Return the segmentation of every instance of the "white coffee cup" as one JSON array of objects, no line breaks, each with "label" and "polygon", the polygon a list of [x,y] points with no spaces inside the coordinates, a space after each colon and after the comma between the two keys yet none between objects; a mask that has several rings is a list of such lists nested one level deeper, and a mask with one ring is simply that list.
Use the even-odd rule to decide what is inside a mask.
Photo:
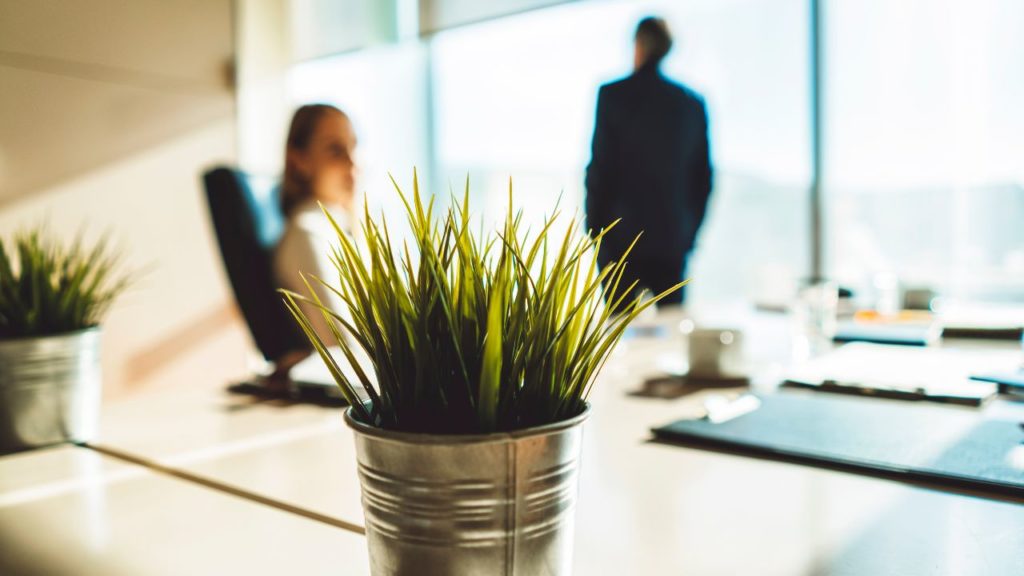
[{"label": "white coffee cup", "polygon": [[742,332],[736,329],[720,328],[695,327],[689,333],[689,376],[694,378],[715,379],[726,379],[739,378],[745,376],[743,362],[743,343]]}]

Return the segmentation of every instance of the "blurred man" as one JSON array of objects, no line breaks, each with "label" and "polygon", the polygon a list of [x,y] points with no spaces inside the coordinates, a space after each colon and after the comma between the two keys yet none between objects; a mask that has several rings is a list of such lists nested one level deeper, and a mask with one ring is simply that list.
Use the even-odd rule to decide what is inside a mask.
[{"label": "blurred man", "polygon": [[[621,217],[621,221],[605,238],[597,261],[602,268],[619,257],[641,230],[643,234],[629,257],[623,287],[638,279],[640,287],[659,293],[680,281],[705,212],[711,188],[712,173],[709,158],[707,115],[701,95],[661,75],[660,64],[672,46],[671,35],[664,19],[649,17],[640,21],[635,34],[634,73],[624,79],[602,86],[599,92],[591,160],[586,172],[586,223],[594,235]],[[678,291],[661,303],[682,303],[684,294]]]}]

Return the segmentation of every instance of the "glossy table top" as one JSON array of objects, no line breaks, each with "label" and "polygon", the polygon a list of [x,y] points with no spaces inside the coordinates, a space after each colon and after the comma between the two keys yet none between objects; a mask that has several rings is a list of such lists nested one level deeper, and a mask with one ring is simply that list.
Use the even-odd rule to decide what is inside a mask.
[{"label": "glossy table top", "polygon": [[303,517],[241,499],[191,483],[109,459],[85,448],[66,446],[0,457],[0,574],[34,576],[90,575],[113,576],[208,574],[368,574],[368,559],[363,537]]},{"label": "glossy table top", "polygon": [[[1024,574],[1024,506],[910,486],[897,482],[808,467],[651,443],[649,428],[699,413],[710,390],[669,401],[631,396],[646,378],[658,375],[683,356],[685,345],[670,328],[679,320],[666,314],[656,320],[658,337],[635,336],[621,345],[593,388],[593,413],[585,428],[577,522],[575,563],[577,574]],[[305,511],[355,525],[362,525],[352,434],[343,426],[340,409],[260,403],[223,394],[223,382],[204,381],[199,374],[177,387],[167,386],[108,404],[104,412],[102,446]],[[364,542],[357,534],[278,509],[102,457],[81,448],[68,448],[76,455],[65,461],[43,451],[31,454],[39,463],[0,457],[0,488],[8,493],[83,475],[125,477],[102,488],[108,502],[140,501],[147,490],[181,494],[180,500],[160,498],[148,508],[114,506],[105,518],[118,526],[134,526],[141,514],[151,514],[165,525],[154,529],[194,559],[179,558],[179,572],[165,570],[160,550],[153,550],[153,565],[138,564],[141,573],[227,573],[191,571],[207,543],[223,541],[227,558],[247,539],[220,528],[243,517],[256,542],[264,542],[260,521],[274,527],[292,523],[311,534],[307,537],[282,536],[278,548],[294,551],[295,562],[309,562],[311,573],[339,561],[339,553],[352,558],[333,574],[358,574],[367,569]],[[787,364],[786,319],[769,317],[750,323],[742,316],[725,315],[717,322],[740,324],[752,345],[749,356],[764,382],[770,382]],[[94,530],[65,499],[92,488],[87,485],[65,487],[60,494],[39,497],[23,512],[31,522],[62,521],[87,527],[68,531],[85,540]],[[259,551],[266,561],[246,564],[248,574],[280,573],[273,549]],[[182,520],[195,508],[204,510],[202,527],[189,531]],[[32,472],[22,484],[4,477],[5,466]],[[110,548],[131,557],[134,544],[127,538]],[[0,493],[0,529],[11,524]],[[323,544],[333,534],[342,544]],[[76,554],[88,554],[79,542]]]}]

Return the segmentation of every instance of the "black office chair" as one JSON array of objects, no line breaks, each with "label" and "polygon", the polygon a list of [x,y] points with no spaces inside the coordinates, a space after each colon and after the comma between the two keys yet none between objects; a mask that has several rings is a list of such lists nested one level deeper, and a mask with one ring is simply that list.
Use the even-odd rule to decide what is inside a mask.
[{"label": "black office chair", "polygon": [[270,178],[254,177],[228,167],[216,167],[203,175],[211,216],[225,268],[237,302],[257,347],[267,361],[275,362],[289,352],[310,350],[310,345],[283,304],[277,288],[273,267],[273,251],[284,229],[285,218],[279,207],[279,193],[276,181]]},{"label": "black office chair", "polygon": [[[258,177],[227,167],[217,167],[206,172],[203,177],[210,212],[225,268],[237,302],[257,347],[267,361],[276,362],[289,353],[309,353],[311,345],[285,307],[277,288],[273,265],[274,250],[284,230],[285,217],[280,209],[278,184],[275,178]],[[269,398],[278,398],[329,406],[345,406],[346,402],[338,389],[330,382],[313,382],[291,381],[287,389],[275,389],[258,380],[229,386],[229,391]]]}]

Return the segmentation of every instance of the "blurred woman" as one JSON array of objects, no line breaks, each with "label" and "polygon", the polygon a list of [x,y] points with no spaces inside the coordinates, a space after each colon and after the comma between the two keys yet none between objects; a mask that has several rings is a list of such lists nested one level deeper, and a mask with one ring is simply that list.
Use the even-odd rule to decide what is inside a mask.
[{"label": "blurred woman", "polygon": [[[347,316],[342,302],[330,291],[324,288],[310,276],[316,276],[336,286],[338,273],[331,261],[331,247],[338,244],[337,235],[320,206],[329,213],[347,234],[355,224],[355,190],[356,168],[354,160],[356,136],[348,116],[336,107],[324,104],[313,104],[300,107],[293,116],[287,139],[284,175],[281,190],[281,207],[287,220],[286,227],[275,253],[274,267],[279,286],[304,295],[308,293],[299,272],[304,273],[325,305],[339,313]],[[336,344],[336,339],[319,310],[307,304],[304,309],[316,333],[328,345]],[[287,374],[288,369],[308,354],[308,351],[277,362],[277,372]]]}]

